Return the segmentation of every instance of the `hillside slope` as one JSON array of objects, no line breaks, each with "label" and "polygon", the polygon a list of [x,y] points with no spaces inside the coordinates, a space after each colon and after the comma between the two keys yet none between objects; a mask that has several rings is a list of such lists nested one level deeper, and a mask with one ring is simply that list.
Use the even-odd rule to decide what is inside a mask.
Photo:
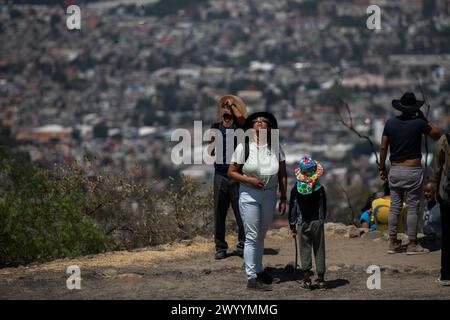
[{"label": "hillside slope", "polygon": [[[329,290],[323,291],[316,290],[308,291],[301,289],[298,280],[301,276],[288,273],[283,269],[287,263],[294,260],[294,244],[286,229],[270,231],[266,240],[264,262],[269,271],[281,278],[281,283],[274,286],[274,291],[262,293],[245,290],[246,281],[242,259],[236,256],[231,256],[224,260],[218,261],[214,260],[212,240],[201,238],[153,248],[147,248],[130,252],[125,251],[82,257],[70,260],[66,259],[43,264],[37,264],[26,267],[0,269],[0,299],[7,299],[378,299],[450,299],[450,288],[441,287],[434,283],[439,274],[440,262],[440,250],[426,255],[408,256],[404,253],[393,255],[386,254],[387,242],[384,238],[371,239],[358,237],[350,239],[344,232],[328,227],[326,243]],[[367,267],[373,264],[381,266],[381,290],[367,290],[366,281],[369,276],[366,272]],[[66,270],[69,265],[78,265],[81,270],[81,290],[67,290],[66,283],[68,276]],[[231,246],[237,242],[231,235],[228,239]]]}]

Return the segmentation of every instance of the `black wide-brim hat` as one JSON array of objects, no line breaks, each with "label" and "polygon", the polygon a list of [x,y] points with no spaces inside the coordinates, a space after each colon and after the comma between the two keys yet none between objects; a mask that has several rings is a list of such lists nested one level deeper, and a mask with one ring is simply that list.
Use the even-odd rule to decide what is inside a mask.
[{"label": "black wide-brim hat", "polygon": [[392,100],[392,106],[396,109],[403,112],[413,113],[418,111],[423,105],[425,101],[417,100],[413,92],[407,92],[405,93],[404,93],[400,100],[396,99]]},{"label": "black wide-brim hat", "polygon": [[247,117],[244,125],[245,129],[248,129],[253,128],[253,121],[258,118],[261,117],[268,119],[270,126],[271,129],[278,129],[278,123],[275,117],[272,113],[268,112],[256,112],[251,114]]}]

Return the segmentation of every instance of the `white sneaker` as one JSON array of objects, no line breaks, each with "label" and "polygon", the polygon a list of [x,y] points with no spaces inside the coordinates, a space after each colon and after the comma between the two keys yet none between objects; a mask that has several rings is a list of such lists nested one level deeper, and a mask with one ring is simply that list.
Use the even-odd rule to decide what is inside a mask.
[{"label": "white sneaker", "polygon": [[417,245],[413,247],[408,245],[407,248],[407,255],[412,255],[425,254],[430,252],[429,249],[424,248],[418,243]]}]

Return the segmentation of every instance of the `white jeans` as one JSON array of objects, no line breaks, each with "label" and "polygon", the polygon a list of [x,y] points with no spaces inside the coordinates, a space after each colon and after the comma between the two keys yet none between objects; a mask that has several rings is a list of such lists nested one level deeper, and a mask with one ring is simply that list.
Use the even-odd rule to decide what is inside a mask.
[{"label": "white jeans", "polygon": [[239,207],[244,226],[245,234],[244,259],[245,267],[248,279],[256,278],[258,273],[264,271],[262,262],[264,247],[264,240],[266,233],[272,222],[277,200],[277,188],[265,189],[256,189],[240,183]]}]

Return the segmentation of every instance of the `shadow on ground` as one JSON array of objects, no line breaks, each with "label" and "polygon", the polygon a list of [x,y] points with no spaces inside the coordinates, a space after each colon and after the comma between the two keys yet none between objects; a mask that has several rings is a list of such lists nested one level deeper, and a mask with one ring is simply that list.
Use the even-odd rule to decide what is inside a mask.
[{"label": "shadow on ground", "polygon": [[278,255],[279,251],[279,249],[267,248],[265,248],[263,254],[266,255]]},{"label": "shadow on ground", "polygon": [[[280,278],[280,283],[293,281],[300,282],[303,278],[304,274],[300,269],[294,272],[285,270],[287,268],[278,268],[268,267],[264,270],[266,271],[275,278]],[[326,280],[328,290],[329,289],[333,289],[350,284],[349,280],[343,279],[335,279],[331,280]]]}]

